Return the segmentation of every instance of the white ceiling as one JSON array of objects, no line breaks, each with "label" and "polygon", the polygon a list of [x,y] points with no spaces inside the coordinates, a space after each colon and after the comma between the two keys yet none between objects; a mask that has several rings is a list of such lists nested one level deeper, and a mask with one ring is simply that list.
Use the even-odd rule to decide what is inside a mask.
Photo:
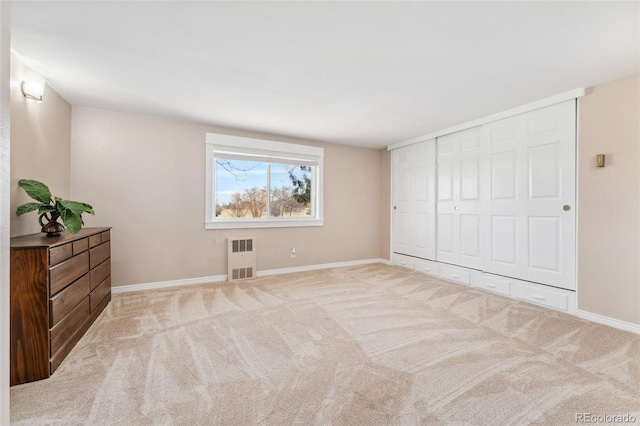
[{"label": "white ceiling", "polygon": [[73,105],[156,115],[298,137],[378,148],[580,87],[588,87],[640,71],[640,2],[151,2],[14,2],[12,47],[33,70],[42,73],[52,87]]}]

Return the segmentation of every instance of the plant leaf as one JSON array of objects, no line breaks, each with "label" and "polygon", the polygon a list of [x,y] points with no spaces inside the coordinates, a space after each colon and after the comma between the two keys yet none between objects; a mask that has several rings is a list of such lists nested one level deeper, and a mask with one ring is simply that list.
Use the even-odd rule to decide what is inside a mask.
[{"label": "plant leaf", "polygon": [[83,213],[95,214],[91,206],[85,203],[73,201],[65,200],[56,200],[63,208],[72,212],[79,217]]},{"label": "plant leaf", "polygon": [[32,198],[44,204],[51,204],[51,193],[49,189],[45,184],[38,181],[33,180],[21,179],[18,183],[19,186],[24,189],[27,194]]},{"label": "plant leaf", "polygon": [[70,210],[64,210],[65,214],[62,214],[61,217],[64,224],[69,232],[74,234],[80,231],[82,224],[81,216],[73,214]]},{"label": "plant leaf", "polygon": [[84,213],[94,214],[92,207],[88,204],[74,201],[64,200],[56,198],[56,203],[57,209],[60,213],[62,220],[70,233],[77,233],[81,228],[84,223],[81,216]]},{"label": "plant leaf", "polygon": [[26,213],[40,209],[43,205],[42,203],[29,202],[19,206],[16,211],[16,216],[20,216]]},{"label": "plant leaf", "polygon": [[90,214],[95,215],[95,213],[92,206],[86,203],[79,203],[85,206],[85,212]]},{"label": "plant leaf", "polygon": [[38,213],[40,214],[44,213],[53,212],[57,210],[54,206],[42,204],[40,204],[40,206],[38,209]]}]

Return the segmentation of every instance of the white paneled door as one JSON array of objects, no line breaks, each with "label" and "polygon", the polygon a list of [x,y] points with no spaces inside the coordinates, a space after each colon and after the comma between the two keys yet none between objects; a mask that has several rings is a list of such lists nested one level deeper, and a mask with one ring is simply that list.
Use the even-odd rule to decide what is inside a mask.
[{"label": "white paneled door", "polygon": [[437,138],[437,172],[438,180],[437,203],[437,261],[478,269],[482,268],[481,242],[483,238],[481,223],[482,207],[487,195],[483,193],[481,177],[486,166],[482,157],[486,155],[485,144],[481,137],[481,127],[476,127]]},{"label": "white paneled door", "polygon": [[392,150],[393,173],[392,186],[393,199],[392,224],[392,250],[397,253],[433,260],[435,256],[435,140],[432,139],[398,149]]},{"label": "white paneled door", "polygon": [[481,138],[488,141],[488,167],[482,178],[487,184],[489,202],[483,207],[483,226],[488,229],[487,239],[483,239],[484,266],[485,271],[572,290],[575,289],[575,229],[576,185],[575,178],[576,136],[575,132],[576,112],[575,99],[562,103],[491,123],[482,126]]},{"label": "white paneled door", "polygon": [[422,142],[393,150],[393,229],[393,252],[475,269],[494,274],[575,291],[576,280],[576,99],[566,101],[438,137],[436,141]]}]

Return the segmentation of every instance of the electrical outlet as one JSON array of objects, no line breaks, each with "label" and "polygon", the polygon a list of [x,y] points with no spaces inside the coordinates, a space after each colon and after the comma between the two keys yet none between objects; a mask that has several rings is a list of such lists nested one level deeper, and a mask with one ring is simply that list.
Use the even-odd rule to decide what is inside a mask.
[{"label": "electrical outlet", "polygon": [[296,252],[295,248],[292,248],[290,252],[290,254],[291,258],[295,258],[296,256]]}]

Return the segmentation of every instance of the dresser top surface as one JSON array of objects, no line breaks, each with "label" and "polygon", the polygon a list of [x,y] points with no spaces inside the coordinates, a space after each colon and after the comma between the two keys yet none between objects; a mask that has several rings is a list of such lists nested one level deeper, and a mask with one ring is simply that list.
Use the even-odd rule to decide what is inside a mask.
[{"label": "dresser top surface", "polygon": [[11,248],[51,247],[53,247],[84,238],[93,235],[110,230],[112,227],[97,227],[93,228],[82,228],[79,232],[75,234],[65,231],[59,236],[55,237],[48,237],[43,233],[32,234],[11,238]]}]

